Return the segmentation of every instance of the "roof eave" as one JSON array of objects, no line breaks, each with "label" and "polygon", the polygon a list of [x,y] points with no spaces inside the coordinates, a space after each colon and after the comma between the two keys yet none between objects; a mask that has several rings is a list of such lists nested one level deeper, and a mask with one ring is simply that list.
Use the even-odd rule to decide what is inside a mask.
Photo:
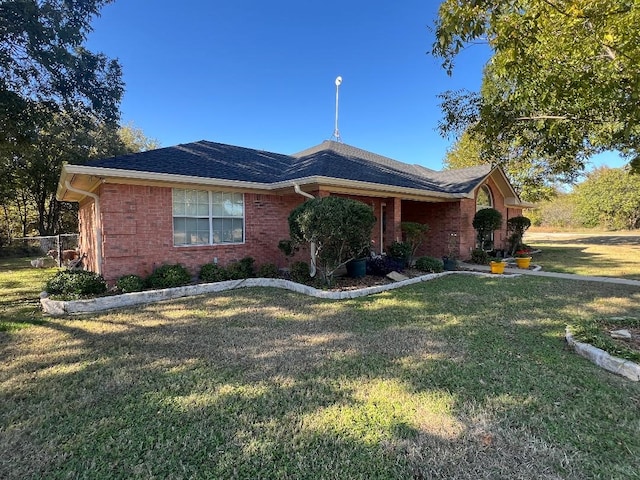
[{"label": "roof eave", "polygon": [[323,176],[313,176],[272,183],[264,183],[171,174],[87,166],[66,164],[63,167],[55,198],[61,201],[79,201],[82,197],[69,191],[65,185],[67,180],[72,181],[74,177],[79,176],[93,177],[97,181],[88,183],[94,184],[94,188],[100,183],[108,182],[112,180],[133,180],[145,182],[168,184],[189,184],[253,190],[262,190],[271,191],[292,188],[296,185],[306,185],[313,184],[361,190],[401,196],[438,198],[444,200],[450,200],[465,198],[465,194],[448,193],[429,190],[359,181]]}]

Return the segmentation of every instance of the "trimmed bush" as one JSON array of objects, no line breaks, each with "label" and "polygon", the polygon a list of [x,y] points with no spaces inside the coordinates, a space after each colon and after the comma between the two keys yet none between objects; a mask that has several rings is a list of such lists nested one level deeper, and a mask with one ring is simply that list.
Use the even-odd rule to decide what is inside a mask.
[{"label": "trimmed bush", "polygon": [[199,273],[199,279],[206,283],[224,281],[229,279],[227,271],[221,266],[217,264],[209,263],[202,266]]},{"label": "trimmed bush", "polygon": [[292,281],[299,283],[307,283],[311,280],[310,273],[310,267],[308,263],[301,261],[296,261],[291,265],[290,272],[290,276]]},{"label": "trimmed bush", "polygon": [[116,286],[122,293],[138,292],[143,290],[145,286],[145,283],[144,279],[137,275],[131,274],[120,277],[116,282]]},{"label": "trimmed bush", "polygon": [[152,288],[171,288],[185,285],[191,282],[191,276],[186,268],[179,264],[166,264],[157,268],[146,280],[147,285]]},{"label": "trimmed bush", "polygon": [[486,265],[490,264],[489,263],[489,257],[488,253],[481,249],[474,249],[471,253],[471,262],[475,264]]},{"label": "trimmed bush", "polygon": [[412,250],[412,245],[407,242],[401,242],[395,241],[391,244],[390,244],[387,250],[388,255],[394,259],[399,261],[408,262],[411,256]]},{"label": "trimmed bush", "polygon": [[107,284],[102,276],[92,272],[81,270],[64,270],[56,273],[45,285],[45,290],[51,294],[86,296],[87,295],[99,295],[107,291]]},{"label": "trimmed bush", "polygon": [[272,263],[268,263],[261,266],[258,271],[257,276],[261,278],[275,278],[279,277],[279,271],[276,265]]},{"label": "trimmed bush", "polygon": [[226,267],[226,271],[229,278],[233,280],[240,279],[255,277],[254,262],[256,261],[251,257],[245,257],[240,260],[232,262]]},{"label": "trimmed bush", "polygon": [[423,272],[438,273],[442,272],[444,268],[442,260],[432,257],[428,256],[424,256],[418,258],[415,263],[415,268]]}]

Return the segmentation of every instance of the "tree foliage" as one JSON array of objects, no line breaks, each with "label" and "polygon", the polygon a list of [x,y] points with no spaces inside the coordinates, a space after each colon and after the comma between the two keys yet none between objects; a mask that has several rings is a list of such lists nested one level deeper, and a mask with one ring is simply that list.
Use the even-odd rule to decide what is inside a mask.
[{"label": "tree foliage", "polygon": [[355,200],[339,197],[325,197],[308,200],[294,209],[288,217],[291,239],[297,243],[315,243],[318,265],[325,281],[330,284],[336,269],[344,265],[349,261],[359,257],[364,250],[370,247],[371,233],[376,221],[371,207]]},{"label": "tree foliage", "polygon": [[636,163],[640,145],[640,110],[637,106],[640,95],[640,44],[637,40],[637,26],[640,21],[640,6],[633,0],[444,0],[441,5],[435,27],[436,39],[431,52],[443,60],[443,67],[451,74],[456,54],[476,42],[487,42],[494,53],[484,72],[481,92],[450,91],[442,94],[444,118],[440,126],[443,135],[460,135],[467,130],[482,141],[482,151],[495,158],[512,159],[522,155],[544,162],[547,173],[565,176],[573,181],[583,169],[590,155],[604,150],[617,150]]},{"label": "tree foliage", "polygon": [[577,214],[584,226],[591,227],[602,227],[610,229],[627,229],[640,228],[640,175],[630,175],[623,169],[615,169],[603,167],[590,173],[585,181],[575,188],[575,197]]},{"label": "tree foliage", "polygon": [[465,168],[485,164],[500,165],[509,179],[514,188],[522,199],[529,202],[536,202],[550,198],[555,195],[554,183],[562,181],[559,177],[549,172],[548,165],[539,159],[523,155],[512,154],[504,158],[496,158],[487,156],[483,151],[482,142],[468,132],[464,132],[447,152],[444,162],[444,168],[448,169]]},{"label": "tree foliage", "polygon": [[0,203],[10,224],[10,212],[18,214],[25,235],[32,211],[38,212],[35,225],[40,234],[49,234],[60,228],[60,212],[65,209],[52,198],[63,161],[81,161],[98,156],[100,152],[124,153],[124,148],[113,149],[122,144],[117,135],[120,101],[123,91],[122,73],[119,63],[102,54],[89,51],[82,46],[91,28],[91,21],[110,0],[5,0],[0,3]]},{"label": "tree foliage", "polygon": [[474,216],[472,223],[473,228],[476,230],[477,236],[478,248],[489,250],[493,249],[493,243],[492,236],[494,231],[500,229],[502,225],[502,214],[497,210],[493,208],[483,208],[485,209],[478,210]]}]

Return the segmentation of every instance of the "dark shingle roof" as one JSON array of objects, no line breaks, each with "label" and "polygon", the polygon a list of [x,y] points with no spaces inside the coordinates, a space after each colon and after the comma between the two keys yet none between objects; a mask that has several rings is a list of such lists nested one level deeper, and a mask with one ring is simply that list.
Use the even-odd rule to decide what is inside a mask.
[{"label": "dark shingle roof", "polygon": [[293,155],[286,155],[206,141],[197,142],[93,161],[87,166],[146,172],[261,183],[265,184],[290,181],[307,177],[327,177],[443,193],[456,194],[470,193],[489,173],[492,168],[488,165],[458,170],[438,172],[416,165],[410,165],[338,142],[328,141]]}]

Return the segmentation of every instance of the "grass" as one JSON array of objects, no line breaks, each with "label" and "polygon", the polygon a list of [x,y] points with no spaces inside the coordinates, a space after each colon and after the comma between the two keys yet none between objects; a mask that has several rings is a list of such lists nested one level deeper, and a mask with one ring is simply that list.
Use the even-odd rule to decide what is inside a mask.
[{"label": "grass", "polygon": [[46,319],[40,324],[0,335],[0,479],[36,478],[118,478],[431,479],[442,478],[597,479],[640,479],[640,385],[606,372],[568,350],[563,339],[565,324],[606,316],[640,318],[640,291],[632,286],[605,285],[532,277],[506,279],[448,276],[431,282],[373,296],[341,302],[324,301],[274,289],[248,289],[75,318]]},{"label": "grass", "polygon": [[583,275],[613,277],[640,280],[640,232],[634,236],[620,235],[602,232],[594,234],[575,235],[546,237],[543,233],[538,235],[532,240],[527,242],[536,248],[540,248],[543,252],[534,256],[534,261],[543,266],[544,271],[550,271]]},{"label": "grass", "polygon": [[40,310],[39,295],[46,281],[59,269],[57,268],[36,269],[30,266],[29,258],[0,258],[0,332],[21,329],[33,324],[42,323],[42,315]]}]

